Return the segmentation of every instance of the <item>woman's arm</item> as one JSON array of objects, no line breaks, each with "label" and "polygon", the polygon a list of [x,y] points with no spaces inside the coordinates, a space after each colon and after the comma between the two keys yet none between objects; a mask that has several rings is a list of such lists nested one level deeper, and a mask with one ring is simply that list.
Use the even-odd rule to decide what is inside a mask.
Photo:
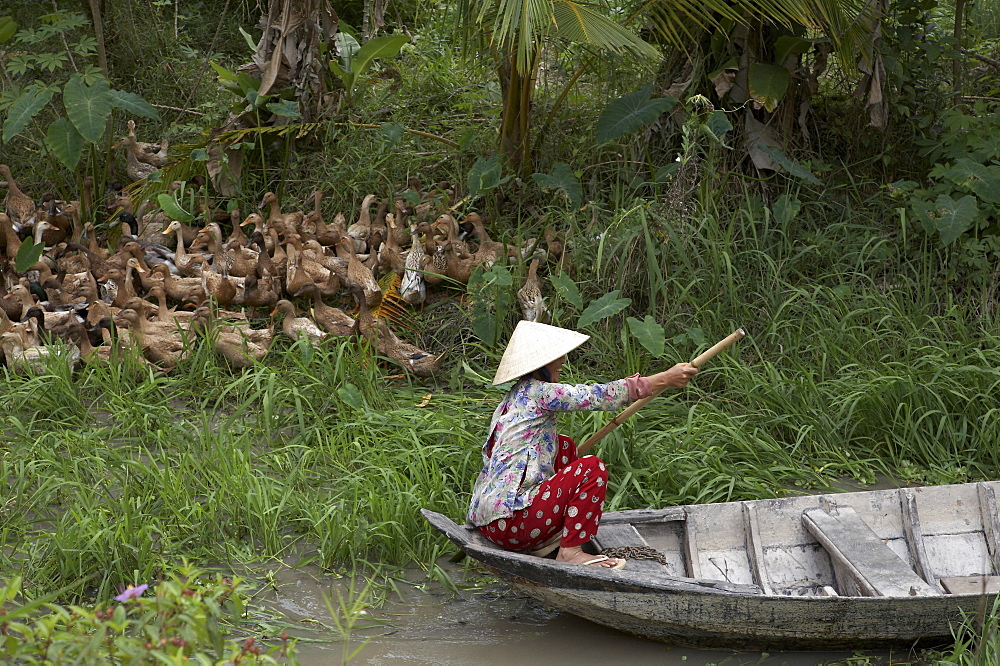
[{"label": "woman's arm", "polygon": [[694,376],[698,371],[698,368],[686,362],[676,364],[667,370],[644,378],[649,382],[650,390],[654,394],[665,388],[670,387],[683,388]]}]

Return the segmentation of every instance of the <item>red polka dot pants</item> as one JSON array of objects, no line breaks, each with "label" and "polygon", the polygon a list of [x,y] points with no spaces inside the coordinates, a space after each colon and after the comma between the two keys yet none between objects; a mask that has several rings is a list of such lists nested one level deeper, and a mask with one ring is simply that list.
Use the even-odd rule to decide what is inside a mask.
[{"label": "red polka dot pants", "polygon": [[497,520],[478,528],[487,539],[509,550],[532,550],[544,544],[561,531],[560,547],[578,546],[590,540],[597,532],[606,494],[607,472],[604,463],[594,455],[577,458],[576,445],[570,438],[560,435],[556,464],[557,473],[543,484],[530,507],[516,512],[513,516]]}]

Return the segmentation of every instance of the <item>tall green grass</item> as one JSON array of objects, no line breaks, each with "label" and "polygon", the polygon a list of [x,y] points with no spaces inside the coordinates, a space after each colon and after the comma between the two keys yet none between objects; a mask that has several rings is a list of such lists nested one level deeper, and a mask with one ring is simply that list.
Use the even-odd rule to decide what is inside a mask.
[{"label": "tall green grass", "polygon": [[[0,499],[4,543],[0,571],[24,576],[26,590],[51,591],[89,578],[74,594],[106,594],[121,584],[158,577],[183,556],[199,563],[236,563],[303,554],[331,570],[366,563],[427,562],[443,545],[418,516],[423,506],[461,519],[480,460],[481,438],[498,395],[487,383],[500,350],[458,343],[450,367],[435,384],[391,380],[368,349],[350,340],[314,347],[280,341],[267,363],[235,374],[198,340],[190,357],[169,374],[154,373],[129,355],[120,364],[69,371],[55,366],[42,377],[7,375],[4,389],[6,446],[0,465],[9,482]],[[605,440],[596,452],[611,464],[611,508],[756,498],[834,486],[846,478],[866,483],[886,474],[907,482],[944,483],[997,477],[999,350],[996,322],[977,319],[973,306],[926,287],[911,249],[866,224],[825,223],[808,212],[788,220],[752,204],[720,219],[712,214],[668,221],[651,207],[627,207],[598,243],[577,243],[578,281],[588,298],[614,287],[636,298],[628,314],[653,313],[669,332],[664,355],[652,359],[615,319],[593,325],[591,342],[574,355],[567,376],[578,381],[610,380],[636,371],[647,373],[688,358],[740,325],[750,336],[705,368],[689,389],[661,398]],[[605,423],[606,414],[582,413],[565,416],[561,430],[582,439]],[[458,340],[472,338],[459,305],[432,316]],[[559,307],[558,324],[575,326],[573,310]],[[634,268],[626,272],[608,270],[615,261]]]}]

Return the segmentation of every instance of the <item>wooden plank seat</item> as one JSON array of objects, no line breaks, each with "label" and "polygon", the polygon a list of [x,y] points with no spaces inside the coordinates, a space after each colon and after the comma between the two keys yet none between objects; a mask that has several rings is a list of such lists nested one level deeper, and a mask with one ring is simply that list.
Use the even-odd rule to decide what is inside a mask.
[{"label": "wooden plank seat", "polygon": [[885,544],[872,530],[870,526],[850,507],[838,506],[832,514],[818,507],[804,510],[802,514],[803,525],[831,556],[841,589],[841,594],[851,594],[856,592],[861,596],[935,596],[941,594],[915,573],[911,567]]},{"label": "wooden plank seat", "polygon": [[970,575],[972,576],[944,577],[939,580],[949,594],[995,594],[1000,593],[1000,576]]},{"label": "wooden plank seat", "polygon": [[[594,540],[596,544],[602,551],[611,548],[632,547],[636,546],[643,547],[649,547],[642,535],[630,524],[610,524],[602,523]],[[664,567],[659,562],[649,559],[627,558],[628,562],[625,568],[630,571],[663,573]]]}]

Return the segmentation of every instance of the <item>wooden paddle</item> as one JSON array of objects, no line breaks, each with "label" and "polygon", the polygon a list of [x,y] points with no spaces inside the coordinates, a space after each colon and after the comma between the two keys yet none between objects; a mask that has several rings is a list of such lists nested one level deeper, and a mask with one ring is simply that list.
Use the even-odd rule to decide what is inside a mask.
[{"label": "wooden paddle", "polygon": [[[583,456],[588,450],[639,410],[658,396],[666,387],[655,391],[649,396],[636,401],[609,421],[606,425],[578,446],[578,455]],[[745,331],[741,328],[732,333],[689,362],[697,368],[737,341],[745,336]]]}]

